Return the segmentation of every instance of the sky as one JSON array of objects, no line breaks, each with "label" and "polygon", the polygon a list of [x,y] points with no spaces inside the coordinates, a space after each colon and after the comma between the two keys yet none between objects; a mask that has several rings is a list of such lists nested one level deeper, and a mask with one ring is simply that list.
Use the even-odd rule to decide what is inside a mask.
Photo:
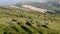
[{"label": "sky", "polygon": [[8,6],[21,2],[26,1],[24,0],[0,0],[0,6]]}]

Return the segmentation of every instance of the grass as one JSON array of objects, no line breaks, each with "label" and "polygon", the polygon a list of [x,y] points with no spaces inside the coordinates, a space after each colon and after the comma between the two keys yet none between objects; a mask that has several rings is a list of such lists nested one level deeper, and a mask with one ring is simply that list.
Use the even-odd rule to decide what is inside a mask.
[{"label": "grass", "polygon": [[19,9],[14,9],[4,8],[0,7],[0,34],[60,34],[60,15],[54,14],[50,15],[52,14],[46,14],[33,11],[26,11]]}]

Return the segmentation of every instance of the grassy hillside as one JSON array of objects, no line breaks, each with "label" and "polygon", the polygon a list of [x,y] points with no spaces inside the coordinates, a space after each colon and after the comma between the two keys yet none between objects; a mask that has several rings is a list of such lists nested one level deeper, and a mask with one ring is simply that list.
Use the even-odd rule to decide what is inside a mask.
[{"label": "grassy hillside", "polygon": [[33,11],[25,11],[21,9],[16,9],[4,8],[0,7],[0,34],[60,34],[60,15],[58,14],[59,15],[55,14],[50,15],[52,14],[45,14]]}]

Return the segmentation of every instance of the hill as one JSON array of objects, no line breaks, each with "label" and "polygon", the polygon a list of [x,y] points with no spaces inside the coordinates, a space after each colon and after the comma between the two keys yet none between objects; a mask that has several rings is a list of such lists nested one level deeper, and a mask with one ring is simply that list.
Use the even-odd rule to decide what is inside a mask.
[{"label": "hill", "polygon": [[13,8],[8,8],[0,7],[0,34],[60,34],[60,15],[58,14],[51,14],[43,13],[32,11],[26,11],[21,9]]},{"label": "hill", "polygon": [[60,11],[60,3],[52,2],[41,3],[37,2],[28,2],[30,1],[27,2],[19,3],[14,6],[21,7],[23,5],[27,5],[34,6],[34,7],[46,9],[51,10],[55,10]]}]

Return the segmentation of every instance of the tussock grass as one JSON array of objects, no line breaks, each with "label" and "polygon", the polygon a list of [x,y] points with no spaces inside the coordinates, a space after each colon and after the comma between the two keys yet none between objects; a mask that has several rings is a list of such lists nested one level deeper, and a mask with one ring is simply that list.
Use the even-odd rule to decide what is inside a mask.
[{"label": "tussock grass", "polygon": [[[0,34],[60,34],[60,15],[54,14],[50,15],[52,14],[45,14],[33,11],[25,11],[21,9],[17,9],[9,8],[4,8],[0,7]],[[47,23],[47,24],[46,25],[46,23]],[[42,27],[42,25],[43,25],[43,26]],[[47,27],[47,28],[46,29],[46,27]]]}]

